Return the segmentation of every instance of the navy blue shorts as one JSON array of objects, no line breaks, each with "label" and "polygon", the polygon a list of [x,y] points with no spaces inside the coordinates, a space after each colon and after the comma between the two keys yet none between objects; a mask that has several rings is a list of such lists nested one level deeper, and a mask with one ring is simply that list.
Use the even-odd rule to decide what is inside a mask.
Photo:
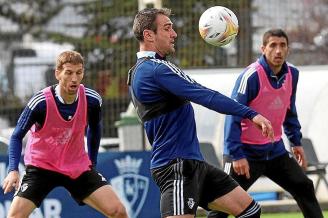
[{"label": "navy blue shorts", "polygon": [[27,166],[26,171],[19,188],[15,195],[31,200],[39,208],[44,199],[49,193],[53,189],[61,186],[67,189],[71,195],[79,205],[84,205],[83,200],[96,190],[101,187],[108,184],[105,178],[93,168],[81,174],[78,178],[74,179],[60,173],[31,166]]}]

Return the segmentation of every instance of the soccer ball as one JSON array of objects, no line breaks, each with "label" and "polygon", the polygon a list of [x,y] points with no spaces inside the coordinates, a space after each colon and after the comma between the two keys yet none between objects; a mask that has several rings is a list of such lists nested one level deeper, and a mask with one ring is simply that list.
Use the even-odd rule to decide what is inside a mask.
[{"label": "soccer ball", "polygon": [[207,9],[201,16],[199,22],[199,31],[202,38],[208,43],[215,46],[221,46],[225,45],[229,43],[237,36],[238,32],[238,20],[235,14],[229,9],[225,7],[221,6],[215,6]]}]

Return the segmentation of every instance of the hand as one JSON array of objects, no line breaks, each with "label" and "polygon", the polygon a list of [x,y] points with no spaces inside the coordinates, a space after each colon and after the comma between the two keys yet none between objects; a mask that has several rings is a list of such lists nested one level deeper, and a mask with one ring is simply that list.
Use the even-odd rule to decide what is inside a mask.
[{"label": "hand", "polygon": [[272,127],[271,122],[261,115],[259,114],[252,119],[252,121],[261,131],[262,129],[262,135],[269,138],[273,143],[274,141],[274,131]]},{"label": "hand", "polygon": [[302,146],[293,146],[292,149],[294,155],[299,165],[305,170],[307,169],[307,164],[308,164],[305,156],[304,151]]},{"label": "hand", "polygon": [[249,169],[249,165],[247,160],[248,159],[244,158],[239,160],[233,161],[233,168],[236,174],[241,175],[245,175],[248,180],[250,177]]},{"label": "hand", "polygon": [[19,172],[14,170],[15,171],[10,171],[7,176],[4,180],[2,187],[4,191],[4,195],[5,194],[12,191],[13,188],[15,188],[15,190],[18,190],[19,186]]}]

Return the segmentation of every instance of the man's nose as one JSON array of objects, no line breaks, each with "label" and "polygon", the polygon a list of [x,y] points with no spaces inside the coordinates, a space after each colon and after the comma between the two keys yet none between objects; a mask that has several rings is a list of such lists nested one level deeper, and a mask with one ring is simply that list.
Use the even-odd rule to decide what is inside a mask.
[{"label": "man's nose", "polygon": [[71,80],[73,81],[77,81],[77,74],[72,74]]},{"label": "man's nose", "polygon": [[175,38],[177,37],[177,34],[175,30],[173,28],[172,31],[172,37]]},{"label": "man's nose", "polygon": [[276,53],[281,53],[283,49],[281,46],[277,46],[276,51]]}]

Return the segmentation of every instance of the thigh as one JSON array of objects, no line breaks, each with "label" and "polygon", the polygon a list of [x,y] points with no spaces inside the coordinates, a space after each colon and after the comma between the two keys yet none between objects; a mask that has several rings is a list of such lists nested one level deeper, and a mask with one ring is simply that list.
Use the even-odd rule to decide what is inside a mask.
[{"label": "thigh", "polygon": [[284,155],[278,157],[270,161],[270,166],[265,173],[266,176],[286,190],[290,192],[293,192],[298,190],[302,190],[301,186],[308,182],[309,178],[308,178],[303,170],[294,158],[288,154],[284,154]]},{"label": "thigh", "polygon": [[35,207],[40,207],[41,204],[44,199],[52,189],[58,185],[57,182],[57,174],[54,172],[38,168],[31,166],[27,166],[26,170],[19,188],[15,195],[16,196],[27,199],[34,203]]},{"label": "thigh", "polygon": [[174,160],[169,164],[163,167],[158,168],[152,170],[152,174],[153,178],[160,189],[161,193],[161,199],[160,203],[161,213],[162,217],[178,216],[187,215],[195,215],[197,208],[199,204],[200,182],[199,180],[203,178],[202,172],[199,167],[201,162],[192,160]]},{"label": "thigh", "polygon": [[244,189],[239,186],[238,186],[232,190],[224,195],[219,197],[213,201],[208,204],[208,209],[216,211],[220,211],[236,216],[243,212],[251,203],[253,199],[251,197]]},{"label": "thigh", "polygon": [[216,199],[221,197],[225,195],[235,189],[238,185],[238,183],[230,176],[220,169],[206,163],[206,167],[202,170],[205,174],[205,178],[204,182],[202,186],[201,197],[201,201],[200,206],[207,210],[208,210],[208,204]]},{"label": "thigh", "polygon": [[92,207],[100,212],[106,216],[111,216],[115,213],[117,209],[123,207],[123,206],[119,198],[116,194],[113,189],[110,185],[104,185],[97,189],[93,192],[87,197],[83,200],[84,203]]},{"label": "thigh", "polygon": [[29,199],[17,196],[15,196],[10,206],[10,208],[8,212],[8,217],[29,217],[29,216],[33,211],[36,207],[35,203],[30,200]]},{"label": "thigh", "polygon": [[208,174],[206,178],[206,181],[204,185],[204,194],[207,198],[207,202],[204,202],[204,205],[200,205],[208,210],[212,210],[221,211],[225,212],[229,214],[236,215],[240,214],[252,201],[252,199],[243,188],[241,188],[235,180],[230,176],[224,172],[212,166],[209,166],[207,172]]},{"label": "thigh", "polygon": [[71,195],[79,205],[84,205],[84,199],[91,195],[94,192],[101,187],[108,184],[107,180],[98,172],[94,169],[90,169],[75,179],[69,179],[69,180],[64,186],[70,193]]}]

